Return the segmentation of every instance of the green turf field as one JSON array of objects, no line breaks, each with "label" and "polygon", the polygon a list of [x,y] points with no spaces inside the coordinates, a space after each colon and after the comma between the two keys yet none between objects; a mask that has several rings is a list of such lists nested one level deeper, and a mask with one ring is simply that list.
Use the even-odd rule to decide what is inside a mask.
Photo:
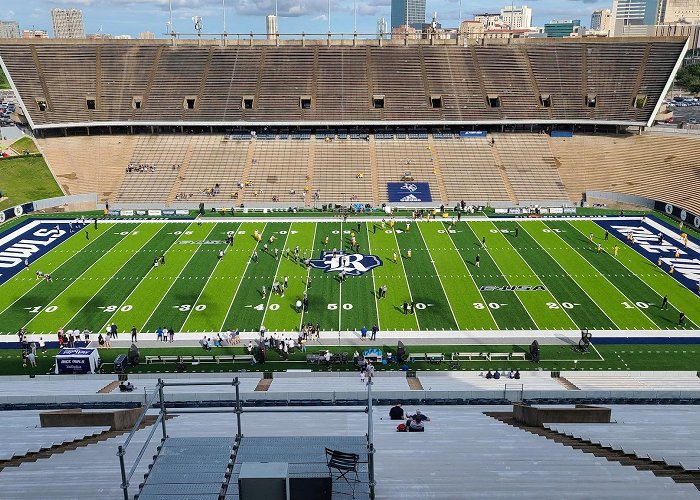
[{"label": "green turf field", "polygon": [[[700,298],[623,244],[617,259],[607,253],[597,254],[585,235],[603,231],[590,220],[555,220],[497,221],[488,220],[465,223],[413,222],[408,232],[404,223],[397,223],[394,231],[374,223],[310,222],[281,221],[261,222],[148,223],[144,222],[101,223],[97,232],[89,225],[90,240],[79,233],[33,263],[31,272],[21,272],[0,287],[0,330],[10,334],[25,326],[32,333],[55,332],[59,327],[100,331],[113,322],[123,331],[135,326],[141,332],[153,332],[159,327],[172,328],[178,332],[258,331],[262,324],[270,331],[297,331],[303,322],[319,323],[323,331],[354,331],[377,324],[381,331],[405,331],[480,330],[675,329],[679,310],[687,311],[686,329],[696,329],[700,323]],[[321,250],[349,249],[351,234],[355,234],[362,254],[377,255],[384,264],[359,276],[348,276],[341,285],[337,273],[309,268],[285,254],[298,245],[300,258],[319,257]],[[272,281],[288,275],[289,285],[283,297],[270,293]],[[309,311],[296,312],[295,301],[308,293]],[[52,274],[54,282],[36,281],[33,270]],[[415,302],[415,314],[403,314],[403,301]],[[669,294],[669,310],[659,308],[662,293]],[[166,264],[154,269],[153,259],[164,255]],[[387,298],[379,298],[375,290],[386,284]],[[505,285],[525,287],[517,291],[494,289]],[[228,232],[236,235],[230,248],[224,241]],[[266,253],[262,246],[274,235],[276,239]],[[262,234],[261,244],[252,237],[255,230]],[[263,285],[268,289],[265,299],[260,295]],[[218,251],[225,250],[225,258],[218,260]],[[250,258],[255,250],[259,255],[257,262]],[[481,248],[482,238],[486,238],[486,248]],[[474,264],[479,253],[480,267]],[[613,248],[613,238],[605,246]]]},{"label": "green turf field", "polygon": [[0,191],[6,199],[0,202],[0,209],[2,209],[31,201],[64,195],[46,164],[43,157],[39,156],[20,156],[0,159]]}]

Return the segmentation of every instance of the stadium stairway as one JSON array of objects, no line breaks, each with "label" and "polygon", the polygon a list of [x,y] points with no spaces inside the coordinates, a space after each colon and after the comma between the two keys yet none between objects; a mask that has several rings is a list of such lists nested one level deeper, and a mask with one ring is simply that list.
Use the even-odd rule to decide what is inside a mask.
[{"label": "stadium stairway", "polygon": [[376,151],[376,139],[373,133],[369,138],[369,142],[370,146],[369,151],[370,165],[370,169],[372,181],[372,197],[375,204],[379,204],[380,196],[378,178],[377,156]]},{"label": "stadium stairway", "polygon": [[[316,155],[316,140],[310,140],[308,152],[307,167],[305,190],[306,193],[306,188],[313,185],[314,173],[314,166]],[[313,194],[307,191],[305,198],[305,206],[308,207],[312,206],[313,200]]]},{"label": "stadium stairway", "polygon": [[445,204],[449,203],[449,201],[445,184],[442,174],[440,159],[439,154],[435,146],[434,139],[432,134],[428,134],[428,149],[430,150],[433,160],[434,169],[433,171],[435,175],[440,196],[441,203]]},{"label": "stadium stairway", "polygon": [[678,483],[691,483],[700,491],[700,470],[686,470],[678,466],[670,466],[661,461],[656,461],[646,458],[639,458],[633,453],[627,453],[622,450],[614,450],[584,439],[568,436],[564,433],[545,427],[530,426],[515,420],[511,412],[483,412],[487,415],[508,425],[566,446],[598,457],[603,457],[612,462],[616,462],[624,466],[631,466],[640,471],[649,471],[658,477],[667,477]]},{"label": "stadium stairway", "polygon": [[501,175],[507,193],[513,203],[518,204],[519,202],[514,190],[510,182],[502,159],[496,147],[492,147],[491,152]]},{"label": "stadium stairway", "polygon": [[190,162],[192,159],[196,144],[195,141],[190,141],[185,154],[183,158],[175,181],[172,186],[166,202],[167,206],[171,206],[175,199],[176,195],[180,192],[180,188],[188,170]]}]

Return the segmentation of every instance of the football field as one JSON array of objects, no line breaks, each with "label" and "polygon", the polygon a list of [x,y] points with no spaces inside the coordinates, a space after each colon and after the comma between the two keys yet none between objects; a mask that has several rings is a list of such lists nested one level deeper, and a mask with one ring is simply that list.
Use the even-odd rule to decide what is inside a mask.
[{"label": "football field", "polygon": [[[115,322],[120,331],[152,332],[161,327],[181,332],[258,331],[263,324],[268,331],[298,331],[302,323],[318,324],[322,331],[355,331],[377,325],[380,331],[421,331],[425,333],[464,330],[492,331],[519,330],[649,330],[697,329],[700,324],[700,298],[682,273],[669,275],[670,260],[661,266],[626,242],[622,231],[592,219],[485,219],[465,221],[396,222],[393,228],[379,221],[330,219],[318,222],[277,219],[236,222],[214,221],[100,221],[97,227],[82,224],[47,251],[23,254],[8,248],[13,236],[5,234],[3,255],[31,255],[29,269],[16,268],[13,274],[0,274],[0,332],[10,334],[24,327],[31,333],[50,333],[60,328],[98,331]],[[271,293],[274,281],[279,281],[284,293]],[[678,248],[669,228],[666,244]],[[642,224],[638,218],[623,222],[633,228]],[[296,306],[307,294],[308,310]],[[686,247],[681,251],[689,262],[693,249]],[[36,271],[51,275],[51,282],[36,275]],[[681,310],[687,315],[684,324],[678,324]],[[55,222],[42,222],[43,226],[60,228]],[[668,307],[662,308],[662,296],[668,296]],[[386,297],[377,292],[385,285]]]}]

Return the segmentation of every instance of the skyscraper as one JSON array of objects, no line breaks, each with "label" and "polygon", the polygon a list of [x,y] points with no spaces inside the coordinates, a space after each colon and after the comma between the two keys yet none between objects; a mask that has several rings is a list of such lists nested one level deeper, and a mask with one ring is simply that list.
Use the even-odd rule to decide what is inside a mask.
[{"label": "skyscraper", "polygon": [[528,29],[531,27],[532,11],[533,10],[526,5],[521,6],[523,7],[507,6],[502,8],[500,15],[501,21],[505,23],[513,29]]},{"label": "skyscraper", "polygon": [[392,0],[391,5],[391,26],[392,30],[403,26],[409,26],[420,29],[425,22],[426,0]]},{"label": "skyscraper", "polygon": [[603,9],[601,10],[597,10],[592,13],[591,20],[591,29],[595,31],[608,32],[612,29],[612,13],[610,9]]},{"label": "skyscraper", "polygon": [[378,19],[377,24],[377,38],[379,39],[383,39],[387,37],[390,33],[386,19],[383,17]]},{"label": "skyscraper", "polygon": [[0,21],[0,38],[20,38],[19,24],[15,21]]},{"label": "skyscraper", "polygon": [[51,10],[53,32],[55,38],[85,38],[85,34],[82,11],[77,9],[60,9],[56,8]]}]

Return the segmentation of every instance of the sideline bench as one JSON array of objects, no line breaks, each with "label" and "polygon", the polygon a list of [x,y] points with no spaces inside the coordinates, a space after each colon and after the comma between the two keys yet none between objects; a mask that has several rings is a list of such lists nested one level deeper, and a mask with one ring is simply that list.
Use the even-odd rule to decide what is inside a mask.
[{"label": "sideline bench", "polygon": [[255,359],[253,355],[235,355],[233,360],[234,364],[236,362],[245,362],[252,363]]},{"label": "sideline bench", "polygon": [[526,360],[526,353],[524,352],[514,352],[510,353],[510,359],[520,359],[524,361]]},{"label": "sideline bench", "polygon": [[488,353],[487,358],[491,361],[499,359],[503,360],[507,360],[510,359],[510,354],[512,353],[502,352],[494,352],[492,353]]},{"label": "sideline bench", "polygon": [[452,353],[451,358],[452,361],[462,361],[466,360],[470,361],[474,358],[481,359],[488,359],[488,353],[472,352],[460,352],[456,353]]},{"label": "sideline bench", "polygon": [[410,353],[408,357],[409,362],[420,361],[426,361],[427,358],[426,353]]},{"label": "sideline bench", "polygon": [[444,354],[440,353],[427,353],[426,356],[428,362],[431,363],[438,364],[443,361],[444,361]]}]

